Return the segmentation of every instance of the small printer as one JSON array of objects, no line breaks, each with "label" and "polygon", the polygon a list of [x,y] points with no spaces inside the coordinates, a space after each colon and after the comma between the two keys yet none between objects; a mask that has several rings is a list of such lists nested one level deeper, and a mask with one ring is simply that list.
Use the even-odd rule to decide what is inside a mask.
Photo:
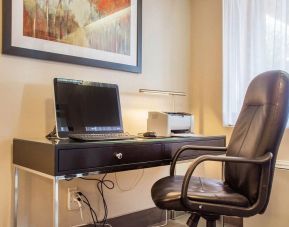
[{"label": "small printer", "polygon": [[168,137],[184,133],[193,133],[194,123],[194,118],[192,114],[180,112],[149,112],[148,114],[147,125],[147,130],[155,132],[157,136],[164,137]]}]

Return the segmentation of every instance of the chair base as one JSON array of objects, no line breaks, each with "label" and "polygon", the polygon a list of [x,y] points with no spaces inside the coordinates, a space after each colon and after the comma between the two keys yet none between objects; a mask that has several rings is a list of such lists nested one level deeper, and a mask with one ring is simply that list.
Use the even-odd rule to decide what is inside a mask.
[{"label": "chair base", "polygon": [[206,227],[216,227],[216,222],[220,217],[221,216],[213,215],[201,215],[196,213],[192,213],[187,222],[187,225],[190,227],[197,227],[201,216],[206,220]]},{"label": "chair base", "polygon": [[189,218],[186,224],[190,227],[197,227],[198,223],[199,223],[200,215],[193,213]]}]

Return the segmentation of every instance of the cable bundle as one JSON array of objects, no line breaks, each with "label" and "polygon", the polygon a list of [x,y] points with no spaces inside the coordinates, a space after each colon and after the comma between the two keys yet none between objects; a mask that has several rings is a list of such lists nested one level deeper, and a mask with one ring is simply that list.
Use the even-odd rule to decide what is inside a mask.
[{"label": "cable bundle", "polygon": [[104,216],[102,220],[100,221],[97,216],[95,211],[91,206],[89,201],[85,195],[79,191],[78,194],[83,202],[89,207],[90,211],[94,226],[96,227],[100,225],[105,226],[109,226],[111,227],[111,225],[107,223],[108,211],[108,209],[106,201],[104,195],[104,189],[106,188],[110,190],[114,188],[114,182],[110,180],[105,180],[105,178],[107,175],[108,174],[104,174],[104,175],[101,179],[97,179],[85,178],[81,177],[80,179],[90,181],[96,181],[97,183],[97,187],[98,191],[101,196],[103,204],[104,210]]},{"label": "cable bundle", "polygon": [[[99,220],[95,211],[92,207],[87,197],[81,192],[77,192],[76,195],[78,202],[82,202],[88,206],[93,223],[94,227],[103,226],[113,227],[108,223],[107,224],[108,212],[108,208],[106,200],[105,201],[104,190],[105,188],[110,190],[115,188],[115,184],[114,182],[110,180],[106,180],[107,173],[106,172],[101,179],[97,179],[80,177],[80,179],[88,181],[95,181],[97,182],[96,186],[98,191],[101,196],[101,197],[103,204],[104,211],[104,215],[102,220]],[[134,183],[132,187],[126,188],[125,189],[120,187],[117,175],[115,172],[115,178],[116,184],[119,190],[122,191],[129,191],[135,188],[143,177],[144,173],[144,169],[142,169],[141,175],[137,177],[135,182]],[[81,206],[79,205],[80,210],[81,214],[81,218],[83,221]],[[69,178],[65,180],[68,181],[75,179],[73,178]]]}]

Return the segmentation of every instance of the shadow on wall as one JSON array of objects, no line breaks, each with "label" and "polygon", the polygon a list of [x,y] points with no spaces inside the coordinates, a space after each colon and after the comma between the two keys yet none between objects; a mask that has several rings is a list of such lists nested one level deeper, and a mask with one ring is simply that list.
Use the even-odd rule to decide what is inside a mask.
[{"label": "shadow on wall", "polygon": [[54,122],[56,121],[55,116],[56,118],[55,111],[54,100],[52,98],[48,98],[46,99],[45,100],[45,131],[48,133],[52,131],[56,123]]}]

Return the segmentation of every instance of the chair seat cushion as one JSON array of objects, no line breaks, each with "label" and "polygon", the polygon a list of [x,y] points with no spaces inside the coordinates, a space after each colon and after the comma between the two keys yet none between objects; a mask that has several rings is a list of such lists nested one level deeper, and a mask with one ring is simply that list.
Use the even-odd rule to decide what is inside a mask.
[{"label": "chair seat cushion", "polygon": [[[188,198],[195,201],[229,205],[244,207],[248,207],[250,205],[248,199],[244,196],[240,194],[235,192],[227,185],[221,181],[217,180],[197,177],[192,177],[190,183],[188,193]],[[170,176],[161,179],[154,184],[151,191],[153,200],[158,207],[162,209],[174,210],[178,210],[183,211],[188,210],[182,204],[180,199],[181,195],[181,189],[183,181],[184,176]]]}]

